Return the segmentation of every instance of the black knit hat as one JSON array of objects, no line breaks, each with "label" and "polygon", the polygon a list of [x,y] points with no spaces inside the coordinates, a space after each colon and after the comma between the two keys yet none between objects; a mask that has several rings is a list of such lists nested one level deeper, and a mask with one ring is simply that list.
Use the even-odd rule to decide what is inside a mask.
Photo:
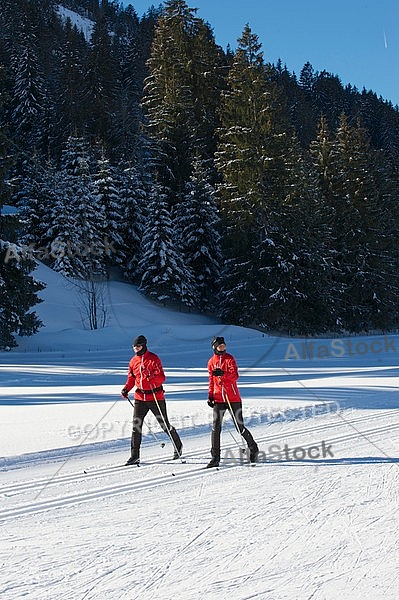
[{"label": "black knit hat", "polygon": [[212,349],[215,351],[217,347],[221,344],[225,344],[225,341],[224,337],[222,337],[216,336],[218,337],[214,337],[211,343]]},{"label": "black knit hat", "polygon": [[144,335],[140,335],[134,339],[132,345],[135,346],[146,346],[147,344],[147,340],[145,336]]}]

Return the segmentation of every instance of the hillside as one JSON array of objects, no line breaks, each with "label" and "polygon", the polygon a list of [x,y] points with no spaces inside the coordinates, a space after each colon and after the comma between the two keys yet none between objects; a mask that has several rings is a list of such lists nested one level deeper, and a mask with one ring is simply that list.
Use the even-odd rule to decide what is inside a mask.
[{"label": "hillside", "polygon": [[[245,24],[234,53],[217,45],[211,26],[183,1],[173,0],[139,17],[133,8],[110,2],[69,1],[66,7],[44,0],[2,1],[0,32],[4,41],[0,63],[2,152],[7,157],[0,182],[0,202],[17,207],[20,220],[0,246],[2,254],[10,241],[33,248],[36,257],[66,276],[106,278],[115,265],[150,298],[194,312],[212,311],[226,322],[294,335],[395,330],[399,320],[397,275],[398,267],[398,109],[372,92],[342,84],[338,76],[305,63],[297,76],[280,63],[269,63],[256,32]],[[12,338],[20,323],[32,332],[36,323],[23,323],[27,311],[12,291],[16,278],[23,279],[18,287],[29,308],[35,304],[33,283],[1,260],[1,287],[4,294],[0,348],[12,347]],[[70,249],[60,257],[59,248]],[[0,214],[2,227],[7,216]]]},{"label": "hillside", "polygon": [[82,283],[66,277],[39,263],[34,273],[35,278],[45,283],[46,287],[38,296],[45,301],[35,306],[35,312],[44,324],[37,334],[28,338],[18,338],[18,351],[27,352],[31,351],[52,352],[61,350],[67,354],[71,350],[79,349],[85,351],[119,349],[124,346],[129,348],[133,339],[144,328],[148,338],[158,346],[164,336],[177,336],[183,339],[192,332],[191,327],[202,329],[211,335],[224,327],[216,319],[189,312],[175,311],[153,302],[140,293],[135,286],[125,282],[108,280],[101,285],[103,308],[106,313],[106,327],[93,331],[88,328],[85,309],[86,292],[81,293]]}]

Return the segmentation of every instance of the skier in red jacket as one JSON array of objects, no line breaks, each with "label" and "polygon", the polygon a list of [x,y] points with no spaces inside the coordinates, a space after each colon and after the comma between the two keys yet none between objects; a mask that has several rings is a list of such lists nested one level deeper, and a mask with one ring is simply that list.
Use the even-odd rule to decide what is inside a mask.
[{"label": "skier in red jacket", "polygon": [[163,430],[168,434],[172,441],[175,449],[173,458],[178,459],[182,453],[182,443],[176,429],[170,425],[167,414],[163,385],[166,379],[161,361],[158,356],[147,349],[147,340],[144,335],[140,335],[133,341],[133,349],[135,353],[129,363],[127,380],[121,392],[122,397],[128,399],[128,393],[135,386],[134,398],[133,425],[131,444],[131,455],[125,465],[138,465],[140,461],[140,451],[143,421],[149,410],[153,413]]},{"label": "skier in red jacket", "polygon": [[207,466],[209,468],[218,466],[220,461],[220,438],[223,418],[227,409],[230,412],[236,427],[248,445],[250,456],[250,462],[254,463],[257,460],[259,449],[250,432],[244,425],[242,411],[242,405],[241,398],[236,383],[239,377],[237,364],[233,356],[226,352],[226,344],[223,337],[215,337],[212,341],[212,348],[215,354],[208,360],[209,389],[208,394],[208,405],[213,408],[213,426],[211,438],[212,447],[211,452],[212,459]]}]

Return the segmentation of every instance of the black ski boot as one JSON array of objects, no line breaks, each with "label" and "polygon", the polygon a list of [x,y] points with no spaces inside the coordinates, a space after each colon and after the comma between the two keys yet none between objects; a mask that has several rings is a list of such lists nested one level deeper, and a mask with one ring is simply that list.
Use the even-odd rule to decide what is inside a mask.
[{"label": "black ski boot", "polygon": [[182,450],[183,446],[182,445],[179,447],[175,448],[173,456],[173,460],[178,460],[182,455]]},{"label": "black ski boot", "polygon": [[135,453],[134,452],[125,464],[125,466],[130,466],[135,465],[139,466],[140,464],[140,459],[138,454]]},{"label": "black ski boot", "polygon": [[249,457],[250,463],[256,463],[258,458],[259,452],[259,450],[257,446],[256,448],[250,449],[250,453]]},{"label": "black ski boot", "polygon": [[219,458],[215,457],[214,456],[208,464],[206,468],[211,468],[220,466],[219,465]]}]

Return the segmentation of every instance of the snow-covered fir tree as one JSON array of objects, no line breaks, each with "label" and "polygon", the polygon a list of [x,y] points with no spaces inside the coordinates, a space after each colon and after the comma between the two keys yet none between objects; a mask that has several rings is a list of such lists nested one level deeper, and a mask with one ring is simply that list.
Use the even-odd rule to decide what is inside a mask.
[{"label": "snow-covered fir tree", "polygon": [[93,162],[88,146],[83,139],[70,136],[64,150],[61,163],[62,169],[54,175],[54,187],[57,191],[57,199],[51,210],[50,226],[47,232],[47,246],[54,270],[62,273],[67,276],[82,278],[104,277],[106,273],[104,235],[105,210],[93,191],[93,184],[89,166]]},{"label": "snow-covered fir tree", "polygon": [[104,265],[108,268],[114,264],[120,264],[125,263],[126,257],[124,253],[124,241],[121,234],[122,229],[124,206],[121,200],[117,172],[111,165],[102,148],[101,156],[96,161],[95,171],[92,177],[92,192],[95,198],[96,205],[100,207],[100,213],[103,217],[103,223],[99,223],[105,247],[104,250]]},{"label": "snow-covered fir tree", "polygon": [[[32,335],[40,328],[41,322],[35,313],[31,309],[41,301],[36,294],[45,287],[31,275],[36,265],[31,257],[16,244],[17,228],[3,212],[3,204],[9,198],[10,188],[7,178],[13,163],[13,157],[4,128],[0,125],[0,350],[2,350],[16,346],[15,335]],[[2,103],[4,91],[5,70],[0,67],[0,115],[2,110]]]},{"label": "snow-covered fir tree", "polygon": [[121,178],[121,198],[123,199],[124,211],[123,221],[121,229],[125,246],[125,250],[126,260],[124,268],[124,274],[126,278],[134,282],[140,281],[142,274],[139,269],[139,263],[141,259],[143,251],[143,240],[145,231],[151,228],[151,224],[149,217],[148,199],[150,196],[150,190],[153,184],[152,180],[148,175],[144,173],[140,164],[136,166],[125,166]]},{"label": "snow-covered fir tree", "polygon": [[167,195],[163,190],[161,186],[157,184],[153,189],[148,208],[148,221],[150,225],[145,229],[142,242],[143,255],[138,266],[139,271],[143,274],[139,288],[141,291],[155,300],[166,305],[174,303],[190,308],[194,307],[196,303],[197,291],[193,275],[190,269],[185,264],[179,248],[175,245],[174,236]]},{"label": "snow-covered fir tree", "polygon": [[48,165],[46,169],[42,166],[38,155],[34,154],[30,160],[26,159],[23,164],[23,173],[14,184],[17,190],[13,197],[13,203],[18,207],[18,211],[20,222],[20,232],[19,241],[23,244],[32,247],[32,252],[43,244],[43,240],[46,232],[49,226],[49,209],[54,202],[54,193],[51,188],[53,177],[53,170],[51,165]]},{"label": "snow-covered fir tree", "polygon": [[[42,323],[32,308],[42,300],[36,294],[46,287],[31,275],[35,267],[34,261],[19,247],[3,240],[0,234],[0,351],[17,345],[14,335],[29,336],[37,332]],[[0,219],[5,218],[0,215]]]},{"label": "snow-covered fir tree", "polygon": [[186,186],[183,200],[177,205],[174,215],[176,246],[180,246],[185,265],[190,268],[195,278],[197,290],[197,298],[196,305],[201,309],[212,309],[218,302],[218,293],[223,265],[223,259],[221,249],[221,237],[218,230],[219,220],[215,198],[215,191],[209,181],[209,170],[206,169],[201,160],[197,160],[194,165],[192,176]]}]

